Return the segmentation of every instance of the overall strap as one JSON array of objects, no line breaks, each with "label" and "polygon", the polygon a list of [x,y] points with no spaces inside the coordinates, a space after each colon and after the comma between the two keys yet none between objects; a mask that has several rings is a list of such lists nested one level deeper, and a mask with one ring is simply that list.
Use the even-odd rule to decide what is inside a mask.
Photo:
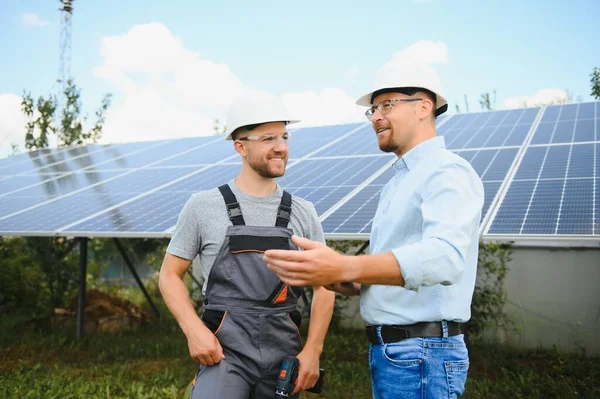
[{"label": "overall strap", "polygon": [[292,196],[288,192],[284,190],[283,193],[280,205],[279,205],[276,222],[276,227],[287,227],[290,220],[292,201]]},{"label": "overall strap", "polygon": [[228,215],[233,225],[245,225],[245,223],[240,206],[234,194],[228,184],[223,185],[218,187],[219,190],[224,199],[227,209]]}]

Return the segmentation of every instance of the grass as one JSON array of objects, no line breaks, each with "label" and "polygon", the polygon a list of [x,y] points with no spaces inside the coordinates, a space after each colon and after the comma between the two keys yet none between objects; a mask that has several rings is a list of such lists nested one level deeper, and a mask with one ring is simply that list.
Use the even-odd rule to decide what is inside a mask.
[{"label": "grass", "polygon": [[[31,325],[12,326],[3,319],[0,323],[0,398],[184,398],[195,371],[195,365],[188,355],[186,341],[176,324],[170,321],[147,327],[137,333],[103,334],[85,337],[81,342],[76,342],[70,334],[35,332]],[[600,358],[550,351],[524,351],[498,346],[475,343],[471,349],[471,365],[465,398],[600,398]],[[320,395],[305,393],[304,398],[371,398],[368,364],[368,349],[362,331],[350,330],[346,331],[331,331],[328,335],[321,365],[326,369],[324,392]]]}]

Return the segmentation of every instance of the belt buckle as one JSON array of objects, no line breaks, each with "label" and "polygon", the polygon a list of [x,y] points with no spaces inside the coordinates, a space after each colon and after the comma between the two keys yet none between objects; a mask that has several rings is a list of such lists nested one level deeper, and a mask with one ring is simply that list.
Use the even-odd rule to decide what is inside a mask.
[{"label": "belt buckle", "polygon": [[368,324],[370,325],[365,326],[365,330],[367,337],[372,343],[376,343],[378,342],[377,333],[377,326],[372,325]]}]

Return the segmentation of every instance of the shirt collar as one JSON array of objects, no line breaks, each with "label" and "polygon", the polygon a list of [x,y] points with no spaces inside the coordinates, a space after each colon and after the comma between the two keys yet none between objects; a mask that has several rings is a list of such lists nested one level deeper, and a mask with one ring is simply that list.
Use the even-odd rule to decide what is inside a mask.
[{"label": "shirt collar", "polygon": [[399,171],[405,168],[409,170],[415,166],[420,160],[430,153],[440,148],[446,148],[445,141],[443,136],[436,136],[418,144],[396,161],[393,165],[395,171]]}]

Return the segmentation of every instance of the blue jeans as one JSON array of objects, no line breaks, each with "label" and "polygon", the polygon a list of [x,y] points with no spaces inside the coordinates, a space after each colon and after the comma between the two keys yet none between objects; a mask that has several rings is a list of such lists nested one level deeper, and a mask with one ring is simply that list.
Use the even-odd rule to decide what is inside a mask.
[{"label": "blue jeans", "polygon": [[[373,398],[378,399],[400,398],[405,399],[421,399],[458,398],[463,394],[465,387],[469,365],[468,353],[464,340],[463,334],[449,337],[409,338],[396,343],[380,344],[371,344],[369,350],[371,379],[372,383]],[[380,331],[378,331],[379,339],[381,343]]]}]

